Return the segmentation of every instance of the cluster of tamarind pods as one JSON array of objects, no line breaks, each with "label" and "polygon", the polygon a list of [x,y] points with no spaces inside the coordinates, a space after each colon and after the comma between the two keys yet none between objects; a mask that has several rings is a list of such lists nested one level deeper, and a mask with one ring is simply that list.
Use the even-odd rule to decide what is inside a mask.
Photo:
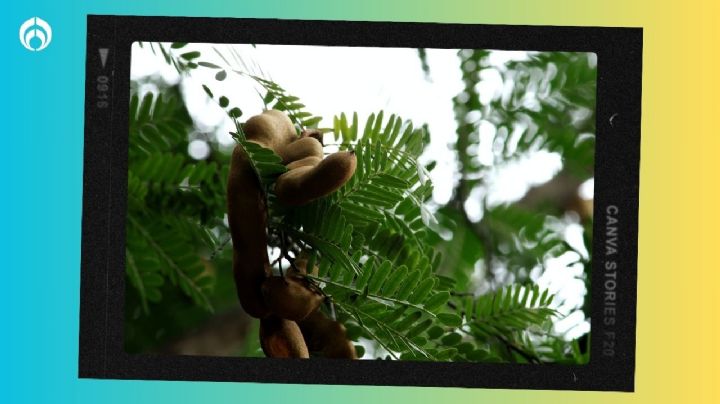
[{"label": "cluster of tamarind pods", "polygon": [[[289,269],[279,276],[273,274],[267,251],[267,210],[265,194],[248,156],[241,145],[236,145],[232,155],[227,189],[228,219],[233,245],[233,271],[240,304],[248,314],[260,320],[260,342],[265,356],[283,358],[309,358],[311,354],[332,358],[357,358],[354,346],[347,338],[343,325],[327,316],[320,310],[325,296],[306,276],[308,272],[316,274],[317,268],[307,268],[307,259],[296,258]],[[247,140],[272,150],[282,159],[288,170],[276,179],[274,192],[279,202],[289,206],[301,206],[335,191],[351,178],[355,171],[357,160],[353,152],[336,152],[324,158],[320,131],[304,130],[299,137],[293,124],[285,113],[275,110],[268,110],[249,119],[242,128]]]}]

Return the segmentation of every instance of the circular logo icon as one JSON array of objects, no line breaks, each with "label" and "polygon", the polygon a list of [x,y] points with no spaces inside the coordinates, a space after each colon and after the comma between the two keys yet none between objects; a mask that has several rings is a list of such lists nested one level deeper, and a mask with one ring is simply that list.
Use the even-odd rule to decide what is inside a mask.
[{"label": "circular logo icon", "polygon": [[52,39],[52,30],[49,24],[45,21],[38,17],[32,17],[22,24],[19,31],[19,38],[22,45],[27,49],[31,51],[40,51],[46,48],[50,43]]}]

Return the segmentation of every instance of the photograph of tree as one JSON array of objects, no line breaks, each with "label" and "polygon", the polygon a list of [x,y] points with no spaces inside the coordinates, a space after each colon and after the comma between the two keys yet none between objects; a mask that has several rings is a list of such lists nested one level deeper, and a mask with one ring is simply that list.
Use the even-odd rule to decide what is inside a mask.
[{"label": "photograph of tree", "polygon": [[446,49],[377,48],[245,44],[241,45],[137,42],[132,51],[126,238],[125,349],[130,353],[256,357],[586,364],[589,360],[590,320],[589,301],[592,233],[597,59],[592,53]]}]

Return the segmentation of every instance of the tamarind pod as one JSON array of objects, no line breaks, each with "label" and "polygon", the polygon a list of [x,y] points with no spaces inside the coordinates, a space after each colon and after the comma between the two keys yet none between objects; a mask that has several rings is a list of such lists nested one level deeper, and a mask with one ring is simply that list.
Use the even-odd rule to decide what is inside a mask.
[{"label": "tamarind pod", "polygon": [[323,143],[323,136],[322,132],[316,129],[306,129],[301,132],[301,133],[300,137],[303,138],[310,137],[314,138],[319,141],[321,145],[325,145]]},{"label": "tamarind pod", "polygon": [[354,344],[348,340],[344,336],[344,327],[343,330],[343,337],[338,337],[334,340],[329,343],[321,352],[324,357],[334,359],[358,359]]},{"label": "tamarind pod", "polygon": [[233,270],[238,297],[243,308],[249,315],[258,318],[266,317],[270,312],[265,305],[261,292],[261,284],[269,274],[269,262],[266,249],[266,210],[264,196],[257,177],[247,156],[239,144],[234,150],[231,159],[227,188],[227,197],[228,219],[233,245]]},{"label": "tamarind pod", "polygon": [[260,327],[259,331],[261,347],[267,357],[276,358],[309,358],[309,352],[297,323],[274,316],[270,316],[260,320]]},{"label": "tamarind pod", "polygon": [[[228,218],[233,244],[233,268],[238,297],[243,308],[251,316],[262,318],[272,313],[285,318],[300,320],[319,306],[322,297],[309,288],[309,282],[304,278],[280,278],[281,284],[275,279],[268,281],[271,274],[267,250],[267,237],[266,233],[267,215],[264,194],[250,160],[239,144],[233,151],[227,189]],[[242,127],[247,140],[271,149],[280,155],[284,162],[288,163],[289,171],[279,177],[276,184],[276,193],[281,202],[291,205],[300,205],[333,192],[341,186],[353,175],[356,165],[356,158],[353,152],[336,153],[323,160],[321,133],[315,130],[303,131],[304,136],[298,139],[294,126],[286,114],[275,110],[270,110],[249,119]]]},{"label": "tamarind pod", "polygon": [[292,276],[286,275],[285,277],[273,276],[266,279],[262,284],[261,290],[265,305],[275,316],[285,319],[296,321],[302,320],[319,307],[324,298],[321,294],[312,289],[312,286],[308,280],[301,276]]},{"label": "tamarind pod", "polygon": [[243,131],[247,139],[255,142],[263,146],[271,149],[277,153],[282,148],[286,145],[294,141],[298,138],[293,124],[289,117],[283,112],[275,110],[265,110],[261,114],[251,117],[243,126]]},{"label": "tamarind pod", "polygon": [[354,345],[347,338],[345,327],[340,323],[325,316],[320,310],[316,310],[298,323],[299,326],[309,351],[316,353],[326,358],[349,359],[357,359],[357,355]]},{"label": "tamarind pod", "polygon": [[[291,274],[303,276],[308,274],[307,270],[308,258],[302,254],[301,256],[295,259],[293,263],[295,267],[291,267],[288,271],[289,274]],[[319,272],[319,267],[316,265],[314,265],[310,273],[312,276],[317,276]]]},{"label": "tamarind pod", "polygon": [[292,170],[301,167],[313,167],[319,164],[323,159],[313,156],[309,156],[311,157],[306,157],[292,162],[286,165],[288,170]]},{"label": "tamarind pod", "polygon": [[323,151],[321,143],[317,139],[310,137],[306,137],[294,141],[277,149],[277,153],[283,159],[283,164],[287,164],[304,158],[313,156],[322,159],[323,155]]},{"label": "tamarind pod", "polygon": [[275,193],[279,200],[286,205],[295,206],[303,205],[337,190],[351,178],[356,168],[357,160],[354,151],[335,153],[322,160],[316,167],[302,166],[284,173],[278,177],[275,186]]}]

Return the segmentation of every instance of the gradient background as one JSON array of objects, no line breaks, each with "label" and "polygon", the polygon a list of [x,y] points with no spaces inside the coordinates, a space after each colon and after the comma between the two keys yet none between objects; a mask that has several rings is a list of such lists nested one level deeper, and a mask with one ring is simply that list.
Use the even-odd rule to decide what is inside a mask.
[{"label": "gradient background", "polygon": [[[420,1],[356,0],[349,3],[329,0],[257,2],[253,1],[205,0],[198,4],[129,1],[111,5],[98,2],[27,0],[5,5],[0,20],[0,34],[3,101],[6,125],[0,132],[0,174],[3,178],[1,205],[3,250],[0,333],[1,402],[77,402],[88,403],[229,402],[396,403],[482,402],[495,403],[720,402],[719,297],[713,293],[720,282],[720,261],[714,251],[720,239],[719,134],[714,120],[720,112],[720,56],[720,4],[712,0],[656,1],[512,1],[462,0]],[[77,379],[85,43],[86,14],[201,16],[549,25],[644,27],[644,57],[640,219],[636,393],[615,393],[388,387],[274,385],[267,384],[88,380]],[[17,31],[22,22],[35,15],[47,20],[53,28],[53,43],[40,53],[29,52],[20,45]]]}]

